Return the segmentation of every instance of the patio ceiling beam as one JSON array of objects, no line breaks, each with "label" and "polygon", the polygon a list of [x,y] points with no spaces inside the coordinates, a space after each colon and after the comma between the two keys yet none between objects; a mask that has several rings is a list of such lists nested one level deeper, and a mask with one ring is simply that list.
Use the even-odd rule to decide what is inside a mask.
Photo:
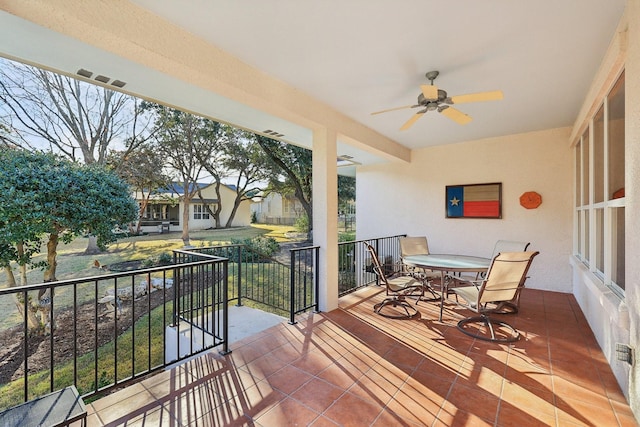
[{"label": "patio ceiling beam", "polygon": [[[328,128],[335,129],[340,139],[348,143],[357,143],[359,148],[382,157],[410,161],[411,150],[338,112],[326,104],[243,62],[204,40],[127,1],[121,0],[108,2],[79,0],[6,0],[0,6],[2,10],[60,34],[70,37],[97,49],[117,56],[242,104],[312,130]],[[68,69],[67,74],[77,70]]]}]

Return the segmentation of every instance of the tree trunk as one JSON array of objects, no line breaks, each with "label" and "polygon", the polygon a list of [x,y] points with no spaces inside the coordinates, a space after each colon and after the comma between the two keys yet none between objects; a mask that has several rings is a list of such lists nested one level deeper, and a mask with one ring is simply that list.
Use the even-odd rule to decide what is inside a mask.
[{"label": "tree trunk", "polygon": [[182,227],[182,234],[181,238],[182,238],[184,246],[190,246],[189,226],[190,208],[191,197],[187,197],[186,192],[183,198],[183,204]]},{"label": "tree trunk", "polygon": [[[37,303],[40,314],[41,322],[44,327],[44,334],[53,333],[55,326],[55,322],[53,318],[53,313],[51,309],[53,301],[53,288],[40,290]],[[59,240],[59,235],[56,233],[50,233],[47,245],[47,268],[44,272],[44,283],[53,282],[57,281],[56,275],[57,261],[57,247]]]},{"label": "tree trunk", "polygon": [[[14,294],[14,303],[18,311],[23,318],[26,318],[27,323],[27,327],[29,331],[37,329],[39,326],[39,322],[34,312],[30,308],[28,303],[27,306],[26,313],[25,311],[24,298],[26,294],[22,293],[23,294]],[[16,287],[17,285],[11,266],[5,267],[5,271],[7,279],[7,287]],[[19,267],[22,269],[27,267],[23,265]]]},{"label": "tree trunk", "polygon": [[26,294],[17,294],[13,297],[15,298],[15,304],[18,311],[23,318],[27,317],[26,318],[28,332],[29,331],[39,330],[41,324],[33,310],[32,311],[28,302],[26,312],[25,314],[24,296]]},{"label": "tree trunk", "polygon": [[98,246],[97,243],[97,237],[89,234],[87,248],[85,249],[84,254],[87,255],[98,254],[102,252]]},{"label": "tree trunk", "polygon": [[232,225],[233,220],[242,201],[243,200],[241,200],[237,198],[234,202],[234,204],[231,212],[226,223],[225,228],[230,228]]},{"label": "tree trunk", "polygon": [[47,245],[47,262],[48,264],[46,269],[44,272],[44,282],[52,282],[57,281],[56,274],[57,260],[56,262],[57,252],[57,248],[59,237],[57,233],[51,233],[48,240]]},{"label": "tree trunk", "polygon": [[19,266],[20,274],[20,280],[21,286],[25,286],[28,284],[27,281],[27,268],[26,264],[23,264]]},{"label": "tree trunk", "polygon": [[140,234],[141,232],[141,221],[143,217],[145,211],[149,203],[150,194],[146,196],[145,197],[143,192],[143,195],[142,202],[140,203],[138,219],[137,218],[135,230],[136,234]]},{"label": "tree trunk", "polygon": [[298,197],[298,199],[302,205],[308,218],[308,228],[307,232],[308,232],[312,231],[313,225],[313,211],[312,204],[307,201],[302,197]]},{"label": "tree trunk", "polygon": [[6,266],[3,268],[5,268],[7,287],[14,287],[17,285],[14,274],[13,275],[13,270],[10,266]]},{"label": "tree trunk", "polygon": [[216,209],[214,210],[211,209],[210,205],[205,203],[200,188],[198,188],[197,192],[199,197],[213,221],[214,223],[214,228],[217,229],[221,228],[221,222],[220,217],[221,209],[222,205],[220,192],[219,187],[220,189],[220,184],[218,181],[216,184],[216,191],[218,203],[216,205]]},{"label": "tree trunk", "polygon": [[[20,282],[21,286],[25,286],[28,284],[27,281],[27,268],[26,263],[20,263],[19,265],[20,277]],[[15,246],[17,247],[18,257],[20,259],[22,259],[24,255],[24,243],[19,243]]]}]

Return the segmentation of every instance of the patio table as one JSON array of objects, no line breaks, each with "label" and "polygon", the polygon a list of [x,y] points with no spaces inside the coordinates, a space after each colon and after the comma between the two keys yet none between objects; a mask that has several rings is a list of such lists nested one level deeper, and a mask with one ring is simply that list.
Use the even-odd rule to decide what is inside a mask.
[{"label": "patio table", "polygon": [[448,292],[448,279],[445,277],[447,272],[455,273],[464,272],[471,272],[480,273],[487,272],[490,266],[491,260],[487,258],[463,255],[445,254],[424,254],[420,255],[414,255],[406,256],[402,258],[403,263],[409,266],[417,267],[441,272],[441,295],[439,321],[442,321],[443,308],[445,296]]}]

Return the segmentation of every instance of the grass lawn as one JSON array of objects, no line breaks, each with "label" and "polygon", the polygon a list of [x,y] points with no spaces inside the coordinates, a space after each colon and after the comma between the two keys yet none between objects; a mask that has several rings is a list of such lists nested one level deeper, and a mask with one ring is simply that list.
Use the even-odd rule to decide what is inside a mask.
[{"label": "grass lawn", "polygon": [[[65,279],[93,277],[111,273],[110,271],[94,268],[96,260],[103,266],[126,261],[152,259],[166,253],[171,254],[172,250],[184,248],[180,232],[165,234],[153,234],[124,238],[108,246],[105,252],[95,255],[84,255],[88,238],[78,238],[68,244],[60,244],[58,248],[57,279]],[[130,329],[117,336],[118,359],[117,374],[119,381],[133,374],[133,358],[137,373],[162,363],[164,354],[162,338],[167,317],[163,317],[164,310],[171,312],[172,301],[166,307],[160,306],[137,321],[135,340]],[[292,226],[253,225],[252,226],[229,229],[195,231],[190,233],[190,243],[194,248],[229,244],[233,240],[243,240],[260,236],[271,237],[281,243],[294,240],[287,237],[287,232],[296,232]],[[94,369],[97,362],[98,387],[111,385],[116,377],[114,362],[115,341],[110,341],[98,350],[96,362],[94,353],[90,352],[79,357],[77,361],[79,388],[83,394],[95,388]],[[245,276],[260,276],[263,280],[263,286],[253,292],[260,292],[260,297],[275,305],[288,297],[288,288],[282,286],[280,264],[258,264],[242,269]],[[19,402],[23,393],[24,379],[0,385],[0,409]],[[13,325],[17,312],[13,296],[0,299],[0,331]],[[50,370],[29,373],[30,398],[47,392]],[[70,361],[57,366],[54,371],[54,383],[60,387],[73,382],[74,364]],[[42,270],[32,270],[28,272],[28,283],[35,284],[42,282]],[[5,273],[0,271],[0,288],[6,287]],[[231,283],[235,281],[236,269],[230,267],[229,274]],[[245,299],[245,304],[252,306],[260,304]],[[266,307],[266,311],[282,313],[272,307]],[[64,300],[64,289],[55,293]],[[39,254],[33,261],[41,260],[47,254]],[[148,359],[151,366],[146,365]]]},{"label": "grass lawn", "polygon": [[[108,265],[126,261],[151,259],[156,258],[164,253],[172,254],[172,250],[184,248],[181,238],[181,231],[163,234],[154,233],[141,236],[123,238],[108,246],[105,252],[94,255],[84,255],[88,239],[81,236],[68,244],[60,244],[58,248],[56,277],[60,280],[93,277],[111,273],[110,271],[93,268],[96,260],[102,265]],[[296,231],[293,227],[287,226],[255,224],[247,227],[241,227],[226,229],[194,231],[190,232],[190,242],[192,246],[199,247],[228,244],[234,239],[242,240],[259,236],[272,237],[280,242],[289,241],[285,233]],[[7,326],[3,324],[8,318],[18,315],[15,309],[15,302],[13,297],[2,297],[0,301],[0,330]],[[35,284],[42,283],[44,273],[39,269],[30,269],[27,274],[28,284]],[[6,275],[4,270],[0,270],[0,288],[7,288]],[[42,253],[33,258],[35,262],[45,259],[47,253]],[[14,269],[17,281],[19,272]]]},{"label": "grass lawn", "polygon": [[[184,248],[180,231],[163,234],[154,233],[141,236],[123,238],[108,246],[107,251],[96,255],[84,255],[87,244],[88,238],[80,237],[68,244],[62,244],[58,245],[57,268],[57,278],[61,280],[96,276],[102,274],[102,270],[93,268],[96,259],[102,266],[125,261],[156,258],[163,253],[171,254],[172,250]],[[285,234],[296,230],[290,226],[254,224],[248,227],[242,227],[227,229],[194,231],[190,232],[190,245],[197,247],[227,244],[233,239],[238,239],[242,240],[259,236],[273,237],[279,242],[289,241]],[[42,283],[43,274],[40,269],[31,269],[27,275],[29,284]],[[4,271],[0,271],[0,288],[6,287],[6,276]],[[46,254],[42,253],[34,257],[34,261],[45,260]],[[14,268],[14,274],[19,274]]]}]

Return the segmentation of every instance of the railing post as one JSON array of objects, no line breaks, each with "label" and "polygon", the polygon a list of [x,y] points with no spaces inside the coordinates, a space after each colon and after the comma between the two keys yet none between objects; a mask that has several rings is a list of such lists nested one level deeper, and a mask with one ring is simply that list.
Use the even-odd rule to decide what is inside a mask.
[{"label": "railing post", "polygon": [[295,267],[295,252],[290,250],[290,317],[289,324],[292,325],[296,323],[295,318],[295,279],[296,279],[294,267]]},{"label": "railing post", "polygon": [[[55,332],[54,317],[54,288],[49,286],[49,293],[50,303],[48,317],[45,321],[49,321],[49,332],[50,360],[49,358],[51,364],[50,369],[50,387],[49,391],[52,392],[54,391],[54,374],[55,370],[54,365],[54,336]],[[46,323],[44,326],[46,333]],[[25,371],[25,377],[27,374]]]},{"label": "railing post", "polygon": [[238,290],[237,288],[238,295],[238,299],[237,306],[242,306],[242,283],[243,285],[242,278],[242,258],[243,252],[242,250],[243,246],[238,244],[237,249],[237,282]]},{"label": "railing post", "polygon": [[315,259],[313,273],[314,271],[315,289],[315,312],[319,314],[319,276],[318,272],[319,258],[319,248],[315,248],[314,251],[315,255]]},{"label": "railing post", "polygon": [[221,354],[225,355],[230,353],[229,346],[229,333],[228,335],[229,327],[228,302],[228,261],[224,261],[223,264],[223,323],[223,350]]},{"label": "railing post", "polygon": [[[178,322],[179,324],[178,316],[179,308],[178,306],[179,302],[179,298],[181,283],[181,267],[175,267],[173,277],[174,275],[174,281],[173,304],[172,322],[171,326],[178,328]],[[177,260],[177,256],[178,255],[174,254],[174,265],[178,266]]]},{"label": "railing post", "polygon": [[29,375],[27,375],[28,371],[28,357],[29,343],[28,336],[29,338],[28,321],[28,295],[27,291],[23,291],[24,315],[24,328],[23,332],[24,348],[24,397],[24,402],[28,401],[28,381]]}]

